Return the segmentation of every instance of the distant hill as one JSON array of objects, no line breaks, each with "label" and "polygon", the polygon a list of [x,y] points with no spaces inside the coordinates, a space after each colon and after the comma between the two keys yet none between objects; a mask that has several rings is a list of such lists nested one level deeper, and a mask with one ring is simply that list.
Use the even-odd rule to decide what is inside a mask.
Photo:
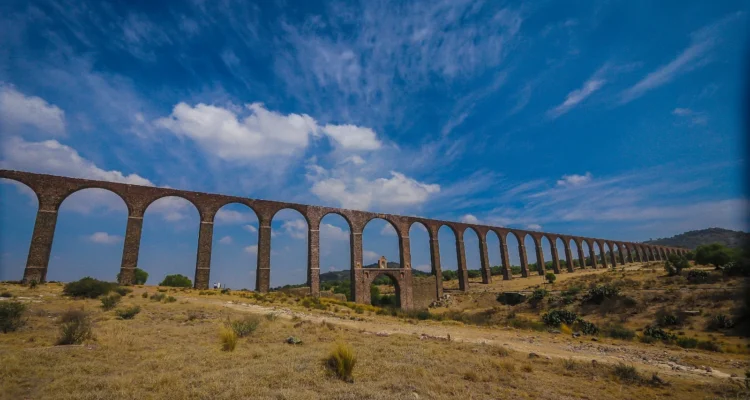
[{"label": "distant hill", "polygon": [[[331,282],[349,280],[350,278],[350,270],[346,270],[325,272],[320,274],[320,282]],[[430,274],[414,269],[412,271],[413,276],[426,276]],[[387,264],[388,268],[400,268],[400,264],[395,262],[388,262]],[[369,265],[364,266],[363,268],[378,268],[378,263],[374,263]]]},{"label": "distant hill", "polygon": [[741,247],[744,242],[750,241],[750,233],[729,230],[721,228],[710,228],[694,231],[690,231],[668,238],[661,238],[643,242],[649,244],[680,247],[694,249],[700,245],[714,243],[719,243],[732,248],[736,248]]}]

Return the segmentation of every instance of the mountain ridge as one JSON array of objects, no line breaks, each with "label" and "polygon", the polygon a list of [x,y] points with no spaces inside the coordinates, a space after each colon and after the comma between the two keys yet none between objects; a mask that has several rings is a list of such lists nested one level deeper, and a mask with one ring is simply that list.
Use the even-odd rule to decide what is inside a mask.
[{"label": "mountain ridge", "polygon": [[750,241],[750,233],[714,227],[699,230],[689,231],[667,238],[659,238],[642,242],[648,244],[670,246],[694,249],[701,245],[716,243],[720,243],[731,248],[737,248]]}]

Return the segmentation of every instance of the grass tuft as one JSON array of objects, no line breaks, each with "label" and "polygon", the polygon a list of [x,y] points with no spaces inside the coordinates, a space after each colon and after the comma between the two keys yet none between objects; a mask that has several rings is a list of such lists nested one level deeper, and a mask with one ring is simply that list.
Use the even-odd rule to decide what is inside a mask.
[{"label": "grass tuft", "polygon": [[338,342],[325,360],[325,364],[329,371],[337,377],[346,382],[353,382],[353,370],[357,360],[352,347],[347,344]]},{"label": "grass tuft", "polygon": [[119,303],[121,299],[121,295],[116,293],[112,293],[101,297],[100,296],[101,306],[103,310],[108,311],[112,309]]},{"label": "grass tuft", "polygon": [[115,311],[115,313],[119,319],[128,320],[132,319],[141,311],[140,306],[135,305],[137,306],[133,306],[123,309],[119,309]]},{"label": "grass tuft", "polygon": [[254,316],[249,316],[240,320],[230,321],[228,324],[229,326],[235,333],[239,338],[245,337],[255,332],[260,325],[260,319]]},{"label": "grass tuft", "polygon": [[15,301],[0,302],[0,328],[3,333],[14,332],[26,323],[22,318],[26,308],[25,304]]},{"label": "grass tuft", "polygon": [[226,326],[222,326],[220,331],[220,335],[221,347],[222,351],[233,351],[236,347],[237,342],[238,338],[234,330],[230,327]]},{"label": "grass tuft", "polygon": [[91,321],[87,313],[82,310],[67,310],[60,318],[60,335],[56,343],[58,345],[82,344],[85,340],[93,338]]}]

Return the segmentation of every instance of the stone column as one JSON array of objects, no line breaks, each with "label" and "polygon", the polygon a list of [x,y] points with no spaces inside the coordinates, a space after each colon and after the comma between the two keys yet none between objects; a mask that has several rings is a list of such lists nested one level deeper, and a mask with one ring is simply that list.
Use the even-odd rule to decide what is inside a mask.
[{"label": "stone column", "polygon": [[528,264],[526,250],[525,245],[523,242],[519,241],[519,259],[521,266],[521,271],[522,277],[529,277]]},{"label": "stone column", "polygon": [[579,242],[575,244],[577,244],[577,248],[579,263],[579,268],[585,269],[586,267],[586,258],[585,254],[583,250],[582,243]]},{"label": "stone column", "polygon": [[488,251],[487,247],[486,238],[480,238],[479,243],[480,258],[481,264],[482,280],[483,284],[487,284],[491,283],[491,270],[489,264]]},{"label": "stone column", "polygon": [[541,239],[537,240],[535,237],[534,239],[536,251],[537,264],[538,268],[538,273],[540,276],[544,276],[545,272],[545,264],[542,245],[542,240]]},{"label": "stone column", "polygon": [[553,270],[555,274],[560,274],[561,271],[558,253],[556,245],[556,240],[555,242],[551,242],[551,254],[553,265]]},{"label": "stone column", "polygon": [[319,245],[320,240],[319,235],[319,225],[310,224],[308,228],[308,257],[307,280],[307,284],[310,289],[310,295],[314,297],[320,297],[320,268]]},{"label": "stone column", "polygon": [[601,258],[601,262],[604,269],[608,268],[607,258],[606,255],[606,248],[602,242],[599,242],[599,246]]},{"label": "stone column", "polygon": [[590,254],[591,262],[592,262],[591,266],[594,270],[595,269],[597,268],[597,259],[594,247],[595,246],[589,245]]},{"label": "stone column", "polygon": [[618,243],[619,260],[622,265],[625,265],[626,263],[626,258],[624,253],[626,248],[620,243],[619,245]]},{"label": "stone column", "polygon": [[40,198],[38,213],[37,213],[32,237],[23,279],[26,284],[32,281],[40,283],[45,281],[55,229],[57,217],[57,208],[53,206],[49,206],[43,203]]},{"label": "stone column", "polygon": [[512,277],[511,264],[510,266],[508,250],[506,241],[502,238],[500,238],[500,250],[501,260],[503,272],[503,280],[510,280]]},{"label": "stone column", "polygon": [[194,284],[194,288],[199,289],[208,289],[210,280],[210,268],[212,245],[213,221],[201,221],[200,224],[198,244],[196,263],[196,267]]},{"label": "stone column", "polygon": [[435,276],[436,282],[436,294],[438,298],[442,297],[443,293],[443,289],[442,280],[443,282],[440,258],[439,242],[437,236],[437,232],[434,236],[431,232],[430,237],[430,248],[431,264],[432,272]]},{"label": "stone column", "polygon": [[257,262],[256,283],[256,291],[263,293],[270,291],[270,267],[271,245],[271,221],[269,217],[258,215],[259,222],[258,237]]},{"label": "stone column", "polygon": [[410,243],[409,231],[408,230],[405,234],[399,237],[400,257],[400,268],[411,269]]},{"label": "stone column", "polygon": [[364,284],[364,276],[362,267],[363,261],[362,236],[362,232],[359,228],[352,226],[350,238],[351,270],[350,276],[351,278],[351,288],[352,300],[358,303],[368,304],[370,296],[369,289],[365,291],[363,288]]},{"label": "stone column", "polygon": [[612,266],[612,268],[616,268],[617,264],[616,255],[614,251],[614,246],[611,245],[609,246],[610,250],[610,259]]},{"label": "stone column", "polygon": [[565,244],[565,251],[567,263],[567,271],[570,272],[574,272],[574,262],[570,245],[570,241],[566,239]]},{"label": "stone column", "polygon": [[468,291],[469,284],[468,283],[468,272],[466,264],[464,241],[463,240],[463,233],[460,233],[456,239],[457,267],[457,271],[459,282],[459,289],[462,291]]},{"label": "stone column", "polygon": [[132,285],[135,281],[135,270],[137,266],[143,219],[142,215],[129,215],[127,223],[123,249],[119,283],[122,285]]}]

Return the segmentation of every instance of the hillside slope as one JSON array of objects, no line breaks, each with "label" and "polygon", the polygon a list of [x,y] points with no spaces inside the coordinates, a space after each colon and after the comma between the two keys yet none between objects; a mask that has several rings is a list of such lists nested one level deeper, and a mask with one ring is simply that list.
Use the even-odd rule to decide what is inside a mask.
[{"label": "hillside slope", "polygon": [[744,241],[750,241],[750,233],[719,228],[710,228],[694,231],[690,231],[668,238],[661,238],[643,242],[649,244],[671,246],[694,249],[700,245],[714,243],[720,243],[726,246],[734,248],[740,247]]}]

